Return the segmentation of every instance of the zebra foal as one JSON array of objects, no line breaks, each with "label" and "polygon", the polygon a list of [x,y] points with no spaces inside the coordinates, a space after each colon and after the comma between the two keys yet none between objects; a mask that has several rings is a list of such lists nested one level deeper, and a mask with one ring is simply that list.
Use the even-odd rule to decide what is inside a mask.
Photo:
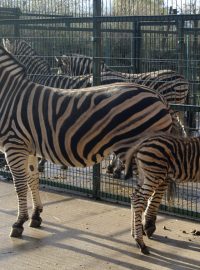
[{"label": "zebra foal", "polygon": [[[131,210],[132,222],[131,233],[144,254],[149,254],[149,251],[143,240],[143,231],[149,238],[156,229],[155,224],[158,208],[169,181],[174,181],[178,183],[183,182],[200,182],[200,137],[185,138],[181,137],[176,137],[170,134],[159,133],[145,136],[130,149],[128,151],[126,157],[126,164],[128,168],[132,161],[136,161],[138,172],[138,185],[131,197]],[[146,202],[151,199],[156,192],[157,199],[154,195],[154,207],[149,203],[145,209]],[[144,226],[142,226],[142,214],[144,210]]]}]

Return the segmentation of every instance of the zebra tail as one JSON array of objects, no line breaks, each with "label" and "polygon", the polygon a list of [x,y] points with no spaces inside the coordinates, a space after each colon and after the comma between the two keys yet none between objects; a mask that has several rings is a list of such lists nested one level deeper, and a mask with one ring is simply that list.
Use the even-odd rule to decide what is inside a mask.
[{"label": "zebra tail", "polygon": [[131,147],[127,152],[125,156],[125,174],[126,176],[129,171],[130,167],[132,167],[133,159],[135,159],[137,153],[140,147],[140,144],[144,141],[147,136],[144,136],[141,140],[141,135],[139,140],[139,138],[138,136],[138,140],[135,141]]},{"label": "zebra tail", "polygon": [[176,182],[170,179],[168,183],[167,194],[166,196],[168,204],[170,207],[174,205],[176,195],[177,185],[176,187]]}]

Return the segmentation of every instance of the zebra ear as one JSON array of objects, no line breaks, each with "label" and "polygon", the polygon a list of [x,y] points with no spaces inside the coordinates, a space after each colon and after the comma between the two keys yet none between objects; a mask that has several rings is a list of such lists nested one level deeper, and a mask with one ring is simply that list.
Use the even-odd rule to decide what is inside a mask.
[{"label": "zebra ear", "polygon": [[2,41],[4,49],[6,49],[6,51],[10,52],[11,45],[11,41],[10,43],[9,39],[5,38],[3,38]]},{"label": "zebra ear", "polygon": [[60,57],[55,56],[55,59],[58,64],[60,63]]}]

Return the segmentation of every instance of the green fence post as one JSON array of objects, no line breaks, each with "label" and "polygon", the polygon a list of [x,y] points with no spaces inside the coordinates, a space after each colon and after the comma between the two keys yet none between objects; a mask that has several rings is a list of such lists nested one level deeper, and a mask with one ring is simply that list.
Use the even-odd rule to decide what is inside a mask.
[{"label": "green fence post", "polygon": [[[20,36],[20,25],[16,19],[16,22],[14,24],[14,34],[15,38],[19,38]],[[15,14],[15,18],[18,19],[20,19],[21,11],[19,8],[16,8]]]},{"label": "green fence post", "polygon": [[183,75],[185,70],[184,69],[184,54],[185,56],[184,49],[185,45],[184,44],[184,21],[181,17],[179,18],[178,18],[177,22],[177,26],[178,42],[177,50],[178,52],[178,72]]},{"label": "green fence post", "polygon": [[[100,85],[101,81],[101,77],[100,79],[101,73],[101,22],[97,21],[96,17],[101,15],[101,1],[97,0],[93,0],[93,50],[93,85]],[[100,197],[100,164],[97,164],[93,166],[93,197],[97,199],[101,198]]]},{"label": "green fence post", "polygon": [[140,63],[141,57],[141,26],[139,22],[134,22],[133,25],[133,36],[132,49],[132,53],[131,58],[133,57],[133,61],[131,60],[131,64],[133,67],[133,72],[135,73],[139,73],[141,68],[140,65],[142,64]]}]

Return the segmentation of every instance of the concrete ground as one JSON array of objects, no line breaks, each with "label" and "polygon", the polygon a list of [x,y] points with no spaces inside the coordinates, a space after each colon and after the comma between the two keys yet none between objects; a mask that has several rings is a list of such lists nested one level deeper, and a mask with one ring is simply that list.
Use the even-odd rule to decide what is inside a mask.
[{"label": "concrete ground", "polygon": [[[83,269],[88,270],[120,270],[124,269],[147,270],[151,269],[156,270],[166,269],[183,270],[195,270],[200,269],[200,236],[193,236],[191,232],[194,230],[200,230],[200,222],[193,222],[165,215],[159,215],[157,225],[157,230],[152,240],[145,238],[146,244],[150,247],[151,255],[146,256],[141,254],[137,248],[130,234],[130,209],[127,207],[96,201],[74,195],[42,189],[41,195],[44,206],[44,211],[42,214],[43,221],[41,229],[35,229],[28,227],[28,221],[25,227],[22,239],[9,238],[9,235],[11,226],[16,219],[17,211],[17,201],[15,191],[12,183],[0,181],[0,270],[22,269],[63,270]],[[29,205],[31,209],[31,202],[29,199]]]}]

